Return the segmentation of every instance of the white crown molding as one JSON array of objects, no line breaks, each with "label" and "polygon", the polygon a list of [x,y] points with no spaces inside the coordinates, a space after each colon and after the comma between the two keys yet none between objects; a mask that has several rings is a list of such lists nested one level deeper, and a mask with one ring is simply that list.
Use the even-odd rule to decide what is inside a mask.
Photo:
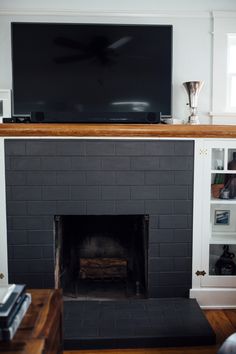
[{"label": "white crown molding", "polygon": [[129,11],[103,11],[99,10],[85,11],[80,11],[76,9],[49,9],[37,8],[33,9],[25,8],[7,8],[3,9],[0,9],[0,16],[56,16],[69,16],[73,17],[77,16],[86,17],[96,17],[100,18],[109,17],[121,18],[125,17],[130,18],[189,18],[208,18],[212,17],[212,13],[208,11],[145,11],[137,11],[133,12]]}]

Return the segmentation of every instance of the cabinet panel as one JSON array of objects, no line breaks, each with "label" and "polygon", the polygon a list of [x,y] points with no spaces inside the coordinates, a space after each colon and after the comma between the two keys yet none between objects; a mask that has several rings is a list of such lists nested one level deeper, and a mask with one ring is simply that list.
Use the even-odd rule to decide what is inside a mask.
[{"label": "cabinet panel", "polygon": [[206,274],[202,276],[200,282],[202,287],[236,287],[236,263],[235,259],[236,251],[236,142],[232,141],[204,141],[204,149],[208,152],[203,156],[202,167],[205,173],[204,184],[201,190],[202,200],[202,268]]}]

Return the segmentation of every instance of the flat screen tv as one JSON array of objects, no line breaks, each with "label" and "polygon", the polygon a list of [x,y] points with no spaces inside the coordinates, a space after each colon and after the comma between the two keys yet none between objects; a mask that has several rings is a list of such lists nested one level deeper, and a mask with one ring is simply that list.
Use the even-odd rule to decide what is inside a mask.
[{"label": "flat screen tv", "polygon": [[12,54],[13,98],[13,116],[31,117],[31,121],[46,122],[138,122],[158,122],[160,116],[171,116],[172,58],[172,25],[136,25],[102,24],[41,23],[12,23]]}]

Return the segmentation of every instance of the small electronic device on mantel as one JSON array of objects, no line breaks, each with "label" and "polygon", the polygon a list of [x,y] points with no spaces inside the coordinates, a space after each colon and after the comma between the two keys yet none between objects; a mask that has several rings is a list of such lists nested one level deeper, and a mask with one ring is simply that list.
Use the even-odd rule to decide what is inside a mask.
[{"label": "small electronic device on mantel", "polygon": [[17,117],[16,121],[24,121],[28,117],[32,122],[69,123],[159,123],[162,117],[171,117],[172,77],[172,26],[166,25],[81,24],[61,23],[22,23],[12,23],[12,29],[13,117]]}]

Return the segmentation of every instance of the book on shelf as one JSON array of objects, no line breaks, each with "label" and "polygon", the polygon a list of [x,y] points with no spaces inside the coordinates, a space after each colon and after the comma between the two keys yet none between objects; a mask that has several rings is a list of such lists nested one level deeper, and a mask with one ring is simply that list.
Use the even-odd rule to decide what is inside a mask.
[{"label": "book on shelf", "polygon": [[12,306],[11,311],[7,314],[9,315],[1,316],[0,317],[0,328],[5,328],[9,326],[14,318],[25,298],[25,292],[23,292],[23,293],[19,295],[15,302],[13,308]]},{"label": "book on shelf", "polygon": [[9,316],[9,315],[16,303],[18,298],[25,292],[26,286],[26,285],[22,284],[24,285],[16,284],[13,291],[8,298],[5,303],[1,304],[0,305],[0,319],[2,319]]},{"label": "book on shelf", "polygon": [[7,341],[12,340],[25,315],[30,305],[31,301],[31,295],[27,293],[24,296],[23,302],[21,304],[18,310],[13,319],[11,324],[6,328],[0,328],[0,340]]},{"label": "book on shelf", "polygon": [[0,305],[5,303],[11,294],[14,290],[15,288],[15,284],[9,284],[5,285],[0,285]]}]

